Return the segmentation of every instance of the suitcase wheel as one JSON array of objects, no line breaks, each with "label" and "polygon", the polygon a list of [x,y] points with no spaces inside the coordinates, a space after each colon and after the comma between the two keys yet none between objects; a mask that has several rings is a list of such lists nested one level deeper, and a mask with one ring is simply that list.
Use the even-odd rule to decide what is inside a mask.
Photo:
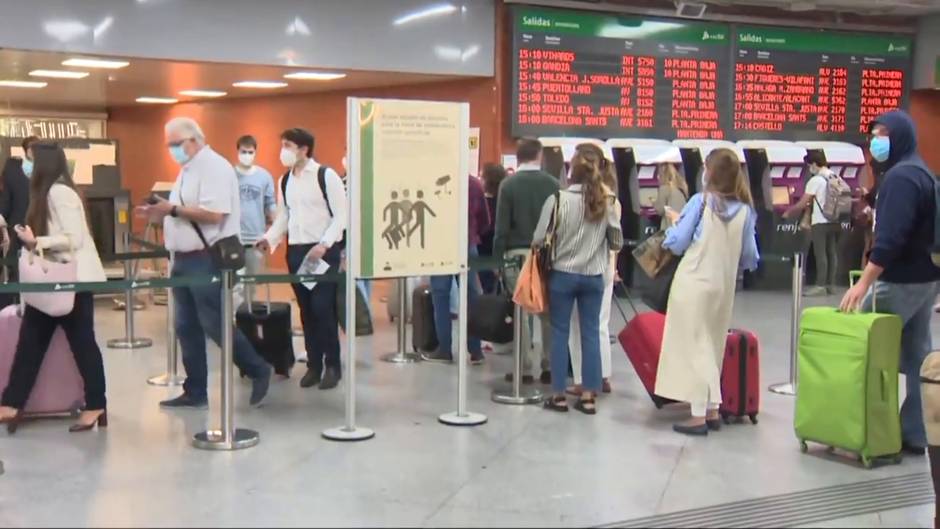
[{"label": "suitcase wheel", "polygon": [[869,470],[873,468],[873,460],[868,457],[864,456],[860,456],[859,461],[863,464],[864,468]]},{"label": "suitcase wheel", "polygon": [[752,414],[748,416],[753,426],[758,424],[758,421],[757,414]]},{"label": "suitcase wheel", "polygon": [[800,449],[802,453],[806,454],[808,451],[808,444],[804,441],[801,440],[800,443]]},{"label": "suitcase wheel", "polygon": [[895,465],[900,465],[903,461],[903,455],[901,454],[897,454],[892,458],[891,463]]},{"label": "suitcase wheel", "polygon": [[827,454],[831,454],[835,453],[835,448],[831,446],[830,446],[826,448],[826,450]]},{"label": "suitcase wheel", "polygon": [[728,414],[726,413],[722,413],[721,416],[722,422],[726,425],[730,425],[730,419]]}]

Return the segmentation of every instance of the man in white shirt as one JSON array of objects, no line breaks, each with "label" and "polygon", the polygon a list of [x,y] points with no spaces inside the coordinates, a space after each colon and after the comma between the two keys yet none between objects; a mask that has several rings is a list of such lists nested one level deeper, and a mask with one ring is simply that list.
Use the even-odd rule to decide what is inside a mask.
[{"label": "man in white shirt", "polygon": [[[313,160],[314,136],[306,129],[294,128],[285,131],[281,136],[281,162],[289,170],[278,182],[279,197],[277,218],[257,246],[264,251],[273,251],[287,235],[288,242],[287,260],[290,273],[295,274],[306,262],[314,267],[321,261],[327,263],[334,272],[338,270],[342,254],[342,243],[346,226],[347,200],[343,181],[336,172]],[[335,389],[341,378],[339,327],[336,300],[338,286],[335,282],[320,281],[312,290],[301,284],[294,284],[293,287],[300,309],[308,358],[308,371],[301,381],[301,387],[308,388],[318,384],[321,390]]]},{"label": "man in white shirt", "polygon": [[[165,126],[166,141],[171,155],[181,168],[168,201],[154,196],[155,204],[139,207],[140,212],[150,218],[163,218],[165,246],[172,254],[172,277],[200,276],[220,274],[207,249],[221,239],[239,234],[240,214],[238,180],[231,164],[207,145],[202,130],[193,119],[176,117]],[[206,337],[221,346],[223,317],[233,318],[232,314],[223,315],[221,305],[221,282],[196,286],[174,288],[176,330],[187,375],[183,395],[160,403],[165,408],[204,408],[208,407],[207,388],[208,375]],[[255,350],[245,336],[236,329],[234,339],[234,361],[253,383],[250,405],[259,406],[268,392],[272,369]]]},{"label": "man in white shirt", "polygon": [[841,223],[829,220],[823,213],[827,198],[828,180],[834,173],[830,170],[823,152],[813,151],[803,157],[812,177],[806,183],[803,197],[785,213],[784,217],[789,218],[804,212],[811,207],[811,242],[816,264],[816,285],[805,290],[804,295],[810,297],[831,295],[836,285],[836,277],[838,266],[838,252],[839,240],[842,232]]}]

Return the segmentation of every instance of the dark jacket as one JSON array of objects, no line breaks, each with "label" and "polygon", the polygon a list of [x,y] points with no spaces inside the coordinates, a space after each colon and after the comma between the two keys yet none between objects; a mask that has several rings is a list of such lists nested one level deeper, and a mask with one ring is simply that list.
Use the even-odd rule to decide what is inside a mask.
[{"label": "dark jacket", "polygon": [[468,215],[469,229],[468,227],[469,244],[474,246],[481,245],[483,234],[490,230],[490,223],[488,210],[483,187],[478,178],[470,176],[468,189],[469,193],[468,198]]},{"label": "dark jacket", "polygon": [[934,238],[934,225],[936,209],[934,195],[935,177],[917,153],[917,140],[913,121],[907,113],[900,111],[892,111],[878,118],[875,122],[888,128],[891,147],[885,175],[878,191],[876,206],[874,242],[870,261],[886,269],[880,279],[892,283],[923,283],[940,280],[940,270],[932,264],[930,253]]},{"label": "dark jacket", "polygon": [[[22,169],[22,161],[17,158],[9,158],[6,162],[3,169],[0,182],[0,213],[6,221],[12,235],[12,228],[18,224],[24,224],[29,201],[29,181]],[[14,236],[12,240],[18,240]]]},{"label": "dark jacket", "polygon": [[501,185],[497,202],[496,224],[494,239],[494,255],[502,255],[506,250],[529,248],[544,205],[547,199],[560,189],[558,180],[544,171],[518,171],[512,176],[504,180]]}]

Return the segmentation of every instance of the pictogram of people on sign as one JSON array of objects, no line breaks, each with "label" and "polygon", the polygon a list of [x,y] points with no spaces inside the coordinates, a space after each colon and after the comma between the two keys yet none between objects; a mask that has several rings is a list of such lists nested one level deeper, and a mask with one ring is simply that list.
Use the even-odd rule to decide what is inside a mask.
[{"label": "pictogram of people on sign", "polygon": [[[382,237],[388,245],[389,250],[401,250],[403,241],[406,249],[412,248],[412,239],[416,239],[417,248],[425,249],[427,244],[426,235],[426,224],[430,218],[438,217],[428,203],[423,190],[417,190],[415,194],[415,202],[411,201],[411,192],[408,188],[400,192],[392,191],[390,200],[383,210],[382,221],[386,226],[382,233]],[[451,181],[450,174],[437,179],[435,196],[439,198],[443,195],[449,195],[453,193],[447,188]]]}]

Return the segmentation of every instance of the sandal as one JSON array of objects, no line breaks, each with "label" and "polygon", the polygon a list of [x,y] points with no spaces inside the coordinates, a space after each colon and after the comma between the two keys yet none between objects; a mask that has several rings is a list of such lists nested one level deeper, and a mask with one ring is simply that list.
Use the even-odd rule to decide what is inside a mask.
[{"label": "sandal", "polygon": [[566,413],[570,410],[567,404],[567,398],[563,396],[553,396],[546,399],[543,404],[543,407],[548,410],[564,413]]},{"label": "sandal", "polygon": [[579,411],[585,414],[590,415],[596,415],[597,411],[595,398],[585,399],[581,398],[575,405],[574,408]]}]

